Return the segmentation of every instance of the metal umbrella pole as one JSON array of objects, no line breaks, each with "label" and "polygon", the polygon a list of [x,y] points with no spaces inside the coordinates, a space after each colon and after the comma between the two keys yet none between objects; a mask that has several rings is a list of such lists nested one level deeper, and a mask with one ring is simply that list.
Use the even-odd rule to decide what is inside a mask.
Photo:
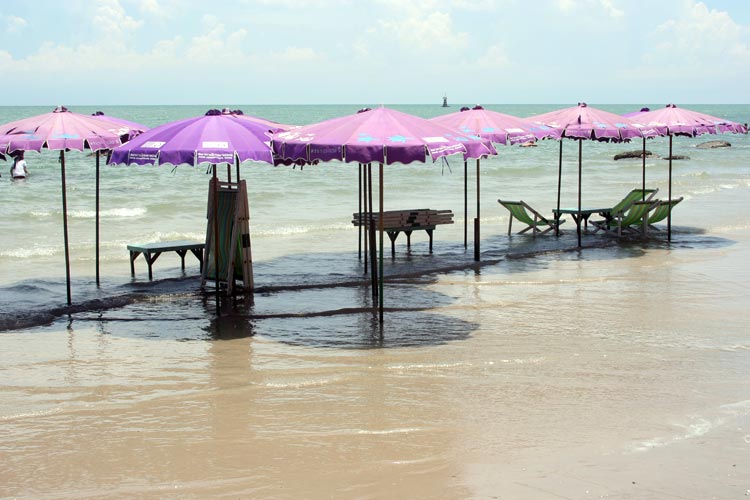
[{"label": "metal umbrella pole", "polygon": [[64,241],[66,277],[67,304],[72,306],[71,293],[71,288],[69,246],[68,232],[67,215],[66,181],[65,170],[65,160],[64,149],[60,149],[62,195],[63,215]]}]

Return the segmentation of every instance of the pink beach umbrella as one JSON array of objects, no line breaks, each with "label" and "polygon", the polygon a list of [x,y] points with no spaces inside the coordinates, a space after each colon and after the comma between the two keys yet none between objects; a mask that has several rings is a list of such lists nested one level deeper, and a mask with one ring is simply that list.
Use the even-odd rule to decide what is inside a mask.
[{"label": "pink beach umbrella", "polygon": [[60,151],[63,216],[67,299],[67,303],[71,306],[70,265],[67,220],[67,207],[65,173],[65,151],[89,149],[96,152],[111,149],[121,144],[122,126],[117,124],[90,116],[72,112],[60,105],[52,112],[0,125],[0,150],[10,153],[17,151],[33,151],[40,152],[43,148]]},{"label": "pink beach umbrella", "polygon": [[[478,105],[472,108],[466,107],[457,112],[435,117],[430,120],[468,135],[481,137],[500,144],[507,145],[523,144],[550,137],[556,139],[560,139],[560,131],[546,126],[530,122],[518,117],[485,109]],[[477,159],[476,171],[477,181],[477,193],[476,208],[477,216],[475,222],[475,260],[479,260],[480,191],[480,160]],[[467,221],[468,217],[467,202],[467,164],[465,160],[464,165],[464,243],[467,247]]]},{"label": "pink beach umbrella", "polygon": [[[379,251],[380,255],[377,288],[374,268],[372,273],[373,285],[373,295],[377,293],[380,318],[383,318],[383,289],[384,285],[383,270],[383,206],[384,164],[424,162],[459,153],[465,158],[477,158],[497,153],[489,140],[471,136],[419,117],[383,107],[375,109],[365,108],[354,114],[292,129],[288,131],[274,134],[272,142],[273,153],[282,161],[311,163],[318,161],[333,161],[354,162],[367,165],[371,178],[371,163],[379,163]],[[370,178],[369,187],[371,200],[372,183]]]},{"label": "pink beach umbrella", "polygon": [[[669,136],[669,178],[668,199],[672,199],[672,139],[674,135],[693,137],[705,134],[730,133],[748,133],[745,125],[695,111],[677,107],[672,103],[663,108],[638,114],[631,119],[642,127],[655,130],[658,135]],[[668,240],[671,240],[671,210],[667,218]]]},{"label": "pink beach umbrella", "polygon": [[[581,230],[580,226],[582,162],[582,143],[583,139],[610,142],[619,142],[628,141],[634,138],[641,137],[647,132],[644,127],[636,124],[625,117],[587,106],[587,103],[579,103],[578,106],[563,109],[530,117],[526,120],[542,125],[546,125],[560,132],[561,138],[570,138],[578,141],[578,212],[575,218],[577,227],[578,246],[581,247]],[[559,212],[560,204],[562,161],[562,140],[560,144],[557,208]]]},{"label": "pink beach umbrella", "polygon": [[[271,134],[289,128],[289,126],[244,114],[241,110],[225,110],[212,109],[202,115],[166,123],[147,131],[125,144],[113,150],[108,163],[112,164],[163,165],[161,164],[197,166],[204,163],[211,167],[213,174],[212,184],[214,191],[214,244],[219,241],[217,218],[218,210],[218,190],[217,167],[226,163],[228,176],[231,182],[231,166],[235,164],[238,181],[240,177],[240,162],[253,161],[275,164],[270,145]],[[218,268],[218,252],[214,250],[214,260],[217,313],[220,312]]]}]

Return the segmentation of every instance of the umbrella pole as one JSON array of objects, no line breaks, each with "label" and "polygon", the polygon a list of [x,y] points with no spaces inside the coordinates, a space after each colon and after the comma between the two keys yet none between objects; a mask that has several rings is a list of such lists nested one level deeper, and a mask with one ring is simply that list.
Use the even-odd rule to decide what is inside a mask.
[{"label": "umbrella pole", "polygon": [[383,295],[384,283],[383,260],[383,253],[384,213],[384,198],[383,194],[384,190],[384,163],[379,163],[379,210],[380,214],[379,219],[379,296],[379,318],[382,323],[384,308],[384,299]]},{"label": "umbrella pole", "polygon": [[559,156],[558,179],[557,202],[557,208],[555,234],[559,237],[559,222],[560,216],[559,209],[560,211],[561,193],[561,181],[562,167],[563,147],[563,143],[562,138],[560,138],[559,147]]},{"label": "umbrella pole", "polygon": [[[668,198],[667,203],[671,203],[672,195],[672,166],[673,144],[673,137],[671,133],[669,136],[669,169],[668,192]],[[671,208],[668,213],[667,220],[667,231],[668,241],[671,241]]]},{"label": "umbrella pole", "polygon": [[468,229],[468,205],[467,188],[468,184],[467,179],[468,163],[466,159],[464,162],[464,244],[465,250],[468,246],[468,239],[467,235]]},{"label": "umbrella pole", "polygon": [[96,209],[96,226],[95,230],[96,236],[96,284],[98,288],[100,285],[100,153],[98,149],[96,152],[96,203],[95,201]]},{"label": "umbrella pole", "polygon": [[578,180],[578,202],[577,225],[577,229],[578,247],[581,247],[581,226],[580,222],[581,218],[581,193],[582,165],[582,139],[579,138],[579,143]]},{"label": "umbrella pole", "polygon": [[372,184],[372,168],[371,163],[367,163],[368,173],[369,206],[368,219],[368,238],[370,249],[370,262],[371,284],[373,300],[373,309],[377,301],[378,291],[377,255],[376,232],[375,228],[373,224],[373,219],[372,215],[373,211]]},{"label": "umbrella pole", "polygon": [[362,163],[359,163],[358,166],[358,225],[358,258],[361,259],[362,257],[362,197]]},{"label": "umbrella pole", "polygon": [[647,138],[643,137],[642,142],[643,146],[642,147],[642,191],[643,189],[642,196],[642,200],[646,201],[645,200],[645,193],[646,185],[645,187],[646,177],[646,139]]},{"label": "umbrella pole", "polygon": [[72,305],[71,294],[71,290],[69,247],[68,233],[67,216],[66,182],[65,177],[65,160],[64,149],[60,151],[61,174],[62,194],[63,216],[64,242],[66,277],[67,302],[68,306]]},{"label": "umbrella pole", "polygon": [[217,165],[213,165],[213,203],[214,207],[213,214],[214,238],[214,270],[215,284],[216,306],[216,312],[217,316],[220,315],[220,297],[219,274],[219,259],[218,255],[219,251],[219,240],[218,217],[218,188]]},{"label": "umbrella pole", "polygon": [[371,164],[367,163],[362,166],[362,192],[363,190],[362,197],[364,200],[364,214],[365,218],[364,223],[364,235],[362,238],[365,249],[365,274],[367,274],[367,265],[369,254],[368,248],[370,243],[370,204],[367,200],[367,195],[370,183],[367,179],[370,165]]},{"label": "umbrella pole", "polygon": [[474,260],[479,262],[480,258],[480,159],[477,157],[476,164],[476,218],[474,222]]}]

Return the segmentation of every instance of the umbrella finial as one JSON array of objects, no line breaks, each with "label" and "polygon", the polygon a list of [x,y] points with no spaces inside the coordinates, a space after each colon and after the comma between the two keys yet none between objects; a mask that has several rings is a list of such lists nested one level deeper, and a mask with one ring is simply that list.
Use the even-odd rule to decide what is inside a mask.
[{"label": "umbrella finial", "polygon": [[65,106],[59,105],[61,106],[57,106],[53,111],[55,113],[67,112],[68,110]]},{"label": "umbrella finial", "polygon": [[580,107],[587,107],[587,104],[584,102],[579,102],[578,105]]}]

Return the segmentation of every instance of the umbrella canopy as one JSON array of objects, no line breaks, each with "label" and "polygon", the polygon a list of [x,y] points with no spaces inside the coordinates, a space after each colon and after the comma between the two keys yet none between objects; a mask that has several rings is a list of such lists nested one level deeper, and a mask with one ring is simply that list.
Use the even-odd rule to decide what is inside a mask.
[{"label": "umbrella canopy", "polygon": [[[636,114],[632,119],[643,127],[654,130],[658,135],[669,136],[669,165],[668,196],[671,201],[672,187],[672,137],[676,135],[693,137],[705,134],[730,133],[748,133],[745,125],[699,112],[677,107],[673,104],[668,104],[664,108]],[[671,240],[671,210],[667,220],[667,229],[668,240]]]},{"label": "umbrella canopy", "polygon": [[40,151],[44,148],[60,151],[64,238],[66,273],[67,303],[71,306],[70,267],[67,221],[67,206],[65,176],[65,150],[89,150],[96,151],[113,148],[121,144],[122,125],[70,111],[63,106],[58,106],[52,112],[0,125],[0,149],[8,152],[19,151]]},{"label": "umbrella canopy", "polygon": [[[506,145],[522,144],[549,137],[556,139],[560,139],[560,131],[542,124],[533,123],[514,116],[484,109],[478,105],[473,108],[464,107],[458,112],[434,117],[430,121],[443,125],[468,135],[477,136],[488,139],[494,143]],[[477,161],[477,213],[475,237],[475,259],[479,260],[478,242],[480,204],[479,197],[480,176],[479,167],[479,161]],[[464,223],[464,242],[467,246],[467,225],[468,215],[466,189],[466,162],[465,164]]]},{"label": "umbrella canopy", "polygon": [[679,135],[693,137],[705,134],[728,133],[748,133],[745,125],[728,120],[691,110],[680,108],[673,104],[668,104],[663,108],[637,114],[632,120],[642,127],[654,129],[661,136],[674,135]]},{"label": "umbrella canopy", "polygon": [[286,130],[289,126],[225,110],[210,110],[204,115],[167,123],[144,132],[126,144],[113,150],[109,164],[125,164],[154,165],[165,164],[180,165],[185,164],[193,166],[204,163],[216,166],[223,163],[233,164],[249,160],[273,163],[273,158],[269,144],[272,132]]},{"label": "umbrella canopy", "polygon": [[[229,173],[233,163],[236,167],[239,182],[239,163],[249,160],[273,164],[274,160],[270,147],[270,137],[273,132],[284,130],[290,126],[246,115],[239,110],[224,110],[211,109],[203,115],[167,123],[143,133],[129,142],[113,150],[108,163],[113,164],[127,164],[150,165],[170,164],[176,166],[184,164],[193,166],[206,163],[213,167],[213,185],[214,215],[213,225],[214,229],[213,241],[218,245],[218,189],[217,166],[226,162]],[[217,314],[220,310],[219,301],[218,251],[213,250],[214,260]],[[206,248],[207,256],[210,248]]]},{"label": "umbrella canopy", "polygon": [[[471,136],[419,117],[387,108],[382,107],[376,109],[364,108],[355,114],[297,128],[273,135],[272,147],[275,155],[283,162],[309,162],[334,160],[364,164],[379,163],[379,237],[379,260],[378,306],[381,319],[383,315],[383,165],[398,163],[426,162],[429,157],[434,161],[441,157],[461,153],[465,158],[477,158],[497,152],[489,140]],[[370,201],[372,184],[370,181]],[[373,294],[377,287],[373,284]]]},{"label": "umbrella canopy", "polygon": [[518,117],[485,109],[479,105],[472,108],[464,108],[459,112],[438,116],[429,120],[469,135],[488,139],[495,143],[506,145],[512,145],[547,138],[559,139],[561,133],[559,129],[555,129],[543,124],[534,123]]},{"label": "umbrella canopy", "polygon": [[63,106],[59,106],[52,112],[0,125],[0,149],[10,152],[19,150],[40,152],[43,147],[52,150],[76,150],[80,151],[87,149],[94,151],[113,148],[121,144],[120,133],[123,126],[90,116],[72,112]]},{"label": "umbrella canopy", "polygon": [[[538,115],[527,118],[528,121],[548,126],[560,132],[560,137],[575,139],[579,141],[578,182],[578,215],[576,219],[578,242],[578,246],[581,247],[581,231],[580,226],[582,162],[582,139],[590,140],[620,142],[653,133],[624,117],[588,106],[583,102],[575,106]],[[560,147],[557,209],[559,214],[560,204],[562,161],[562,141]]]},{"label": "umbrella canopy", "polygon": [[642,137],[644,127],[622,116],[591,107],[582,102],[575,106],[526,118],[528,121],[542,125],[546,125],[559,132],[561,137],[576,139],[619,142]]},{"label": "umbrella canopy", "polygon": [[381,163],[385,164],[423,162],[430,158],[434,161],[440,157],[456,154],[463,154],[465,158],[474,158],[497,153],[489,140],[460,133],[455,130],[419,117],[387,108],[365,109],[358,113],[296,128],[274,135],[272,143],[273,151],[280,159],[288,162],[339,161],[365,163]]}]

